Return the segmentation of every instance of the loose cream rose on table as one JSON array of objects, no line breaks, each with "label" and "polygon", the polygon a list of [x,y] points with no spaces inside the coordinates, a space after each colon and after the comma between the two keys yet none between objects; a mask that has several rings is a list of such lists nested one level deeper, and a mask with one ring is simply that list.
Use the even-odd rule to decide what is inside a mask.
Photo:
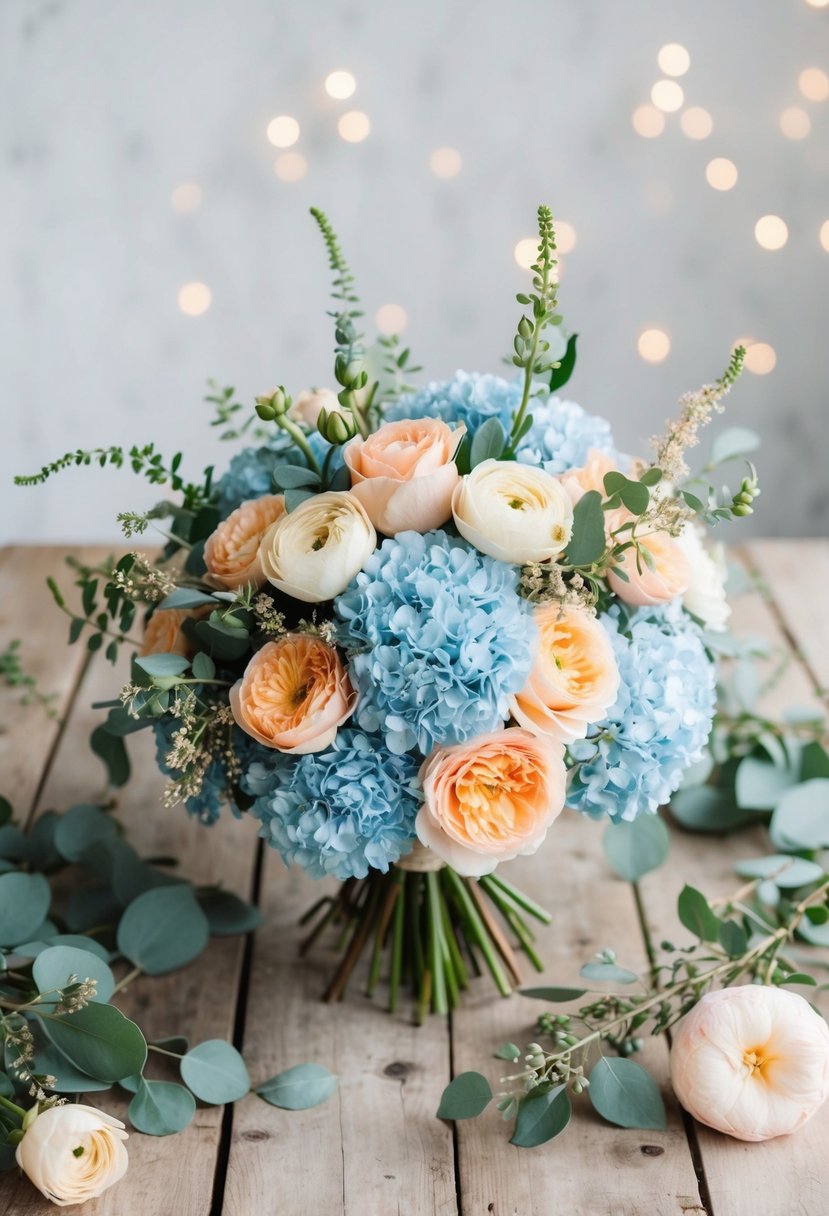
[{"label": "loose cream rose on table", "polygon": [[[687,557],[679,542],[664,531],[655,531],[637,538],[640,546],[646,551],[647,557],[637,553],[635,547],[625,550],[617,567],[608,572],[608,582],[612,591],[624,602],[633,606],[653,606],[668,602],[684,594],[689,587],[690,573]],[[615,572],[617,568],[622,571],[626,579]]]},{"label": "loose cream rose on table", "polygon": [[829,1026],[800,995],[778,988],[758,985],[747,985],[711,991],[696,1004],[674,1031],[670,1061],[672,1085],[681,1104],[697,1121],[742,1140],[761,1141],[792,1133],[811,1118],[829,1096]]},{"label": "loose cream rose on table", "polygon": [[715,632],[725,631],[731,610],[725,593],[726,567],[723,547],[718,545],[709,550],[704,544],[702,530],[689,521],[677,540],[687,560],[689,575],[689,584],[683,596],[683,606],[702,622],[705,627]]},{"label": "loose cream rose on table", "polygon": [[123,1177],[128,1167],[128,1154],[124,1143],[129,1137],[122,1122],[91,1106],[67,1104],[48,1108],[38,1115],[25,1131],[15,1153],[18,1165],[43,1195],[57,1206],[71,1206],[98,1197]]},{"label": "loose cream rose on table", "polygon": [[319,638],[306,634],[289,634],[276,642],[267,643],[251,658],[243,676],[230,690],[230,706],[237,724],[251,736],[266,747],[299,755],[324,750],[333,742],[338,728],[354,711],[356,696],[338,653]]},{"label": "loose cream rose on table", "polygon": [[573,521],[573,506],[567,493],[558,480],[541,469],[519,463],[494,460],[484,461],[458,483],[452,497],[452,513],[459,533],[480,551],[507,563],[520,564],[546,561],[556,557],[564,550],[570,538]]},{"label": "loose cream rose on table", "polygon": [[610,638],[599,620],[578,608],[564,608],[555,602],[536,607],[533,616],[539,632],[539,640],[533,667],[523,689],[511,697],[510,708],[513,718],[524,728],[536,734],[548,735],[566,744],[585,737],[590,724],[601,720],[617,699],[620,677]]},{"label": "loose cream rose on table", "polygon": [[204,559],[208,574],[208,581],[228,590],[236,590],[249,585],[258,588],[266,581],[259,557],[260,544],[265,533],[286,512],[282,494],[265,496],[245,502],[228,516],[209,537],[204,547]]},{"label": "loose cream rose on table", "polygon": [[316,603],[328,600],[342,592],[361,568],[376,546],[376,532],[363,506],[351,492],[329,491],[307,499],[293,511],[280,517],[265,534],[260,545],[259,558],[266,579],[279,590],[304,602]]},{"label": "loose cream rose on table", "polygon": [[335,392],[329,388],[305,389],[297,395],[288,411],[288,417],[292,420],[300,423],[310,430],[315,430],[320,415],[323,409],[330,415],[336,413],[342,413],[342,408]]},{"label": "loose cream rose on table", "polygon": [[376,528],[389,537],[408,530],[427,532],[440,526],[451,517],[452,494],[460,478],[454,459],[466,427],[451,428],[444,422],[433,417],[385,423],[366,439],[356,437],[344,447],[344,460],[351,474],[353,494],[360,500]]},{"label": "loose cream rose on table", "polygon": [[564,805],[566,777],[563,746],[548,738],[540,738],[522,729],[514,727],[478,737],[465,744],[436,749],[419,770],[425,799],[414,825],[420,842],[435,852],[460,875],[476,877],[491,873],[500,862],[535,852]]}]

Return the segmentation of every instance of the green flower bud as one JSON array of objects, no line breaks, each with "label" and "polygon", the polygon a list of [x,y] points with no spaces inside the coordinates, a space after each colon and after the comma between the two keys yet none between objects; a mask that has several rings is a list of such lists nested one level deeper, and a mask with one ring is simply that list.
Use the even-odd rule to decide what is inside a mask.
[{"label": "green flower bud", "polygon": [[527,317],[523,316],[522,317],[518,325],[518,332],[522,338],[526,339],[532,336],[533,332],[533,325]]},{"label": "green flower bud", "polygon": [[320,434],[332,445],[340,445],[346,443],[356,435],[358,429],[354,418],[350,411],[346,413],[342,413],[335,411],[329,412],[323,407],[317,421],[317,428]]},{"label": "green flower bud", "polygon": [[263,398],[257,398],[255,409],[258,416],[261,420],[266,422],[273,421],[276,416],[275,412],[267,399]]},{"label": "green flower bud", "polygon": [[732,506],[732,515],[739,517],[744,517],[753,514],[753,508],[748,505],[737,503]]},{"label": "green flower bud", "polygon": [[285,391],[284,386],[280,386],[271,393],[256,397],[257,414],[264,420],[272,420],[286,413],[291,403],[291,399]]}]

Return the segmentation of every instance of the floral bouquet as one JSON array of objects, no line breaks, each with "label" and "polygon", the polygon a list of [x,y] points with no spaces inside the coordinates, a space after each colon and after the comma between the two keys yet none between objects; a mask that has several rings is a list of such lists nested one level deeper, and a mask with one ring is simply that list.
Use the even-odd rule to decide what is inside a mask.
[{"label": "floral bouquet", "polygon": [[723,629],[727,613],[721,568],[702,543],[703,525],[750,513],[758,482],[751,466],[735,494],[690,481],[684,455],[738,376],[744,352],[737,348],[722,379],[686,396],[650,461],[618,453],[608,423],[558,395],[576,363],[576,336],[560,337],[553,216],[540,207],[538,252],[513,344],[514,379],[464,373],[414,392],[406,383],[410,353],[392,336],[364,350],[352,277],[326,216],[314,210],[334,271],[335,392],[309,389],[292,399],[283,387],[261,397],[243,422],[231,388],[210,396],[224,438],[251,440],[218,480],[184,481],[179,453],[168,464],[153,446],[73,451],[24,483],[38,482],[70,464],[126,464],[177,494],[146,513],[119,516],[128,537],[163,519],[167,543],[158,559],[132,553],[99,570],[76,565],[84,612],[72,612],[53,583],[57,603],[72,616],[71,641],[89,628],[88,646],[115,659],[141,608],[147,618],[128,684],[91,740],[117,783],[129,775],[123,737],[144,726],[155,730],[160,768],[171,778],[163,799],[210,824],[223,806],[257,817],[264,840],[314,878],[334,877],[341,885],[307,913],[310,942],[338,927],[344,956],[325,996],[340,999],[359,956],[370,948],[369,992],[374,990],[387,960],[390,1009],[404,983],[412,987],[420,1013],[452,1009],[471,972],[486,967],[503,995],[519,980],[518,948],[540,969],[529,921],[550,916],[501,875],[500,864],[538,849],[565,804],[595,818],[631,820],[664,804],[709,737],[715,705],[715,674],[704,631]]}]

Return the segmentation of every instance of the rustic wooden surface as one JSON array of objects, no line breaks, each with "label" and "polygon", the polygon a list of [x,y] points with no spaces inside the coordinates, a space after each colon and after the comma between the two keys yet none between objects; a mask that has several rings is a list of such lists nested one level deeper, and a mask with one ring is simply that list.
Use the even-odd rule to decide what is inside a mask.
[{"label": "rustic wooden surface", "polygon": [[[441,1091],[453,1074],[472,1067],[499,1075],[490,1053],[503,1039],[526,1042],[539,1007],[520,998],[500,1000],[486,979],[475,980],[459,1012],[418,1029],[363,997],[358,976],[341,1005],[325,1007],[317,999],[333,957],[327,947],[299,961],[297,914],[321,894],[321,886],[283,868],[275,853],[261,857],[253,823],[226,819],[209,832],[159,804],[160,779],[146,736],[131,739],[135,776],[117,800],[134,845],[146,854],[176,853],[189,877],[225,885],[259,901],[266,919],[252,942],[219,938],[190,969],[155,980],[144,979],[123,993],[121,1004],[153,1034],[187,1033],[192,1041],[231,1036],[248,1058],[255,1082],[304,1059],[326,1064],[341,1078],[336,1096],[318,1109],[296,1114],[277,1110],[251,1096],[227,1111],[201,1107],[188,1131],[169,1140],[132,1135],[130,1172],[122,1183],[86,1209],[90,1216],[300,1216],[388,1216],[767,1216],[819,1216],[829,1208],[829,1106],[793,1138],[746,1146],[693,1124],[677,1107],[667,1083],[668,1043],[654,1039],[645,1048],[648,1063],[662,1084],[670,1119],[665,1133],[613,1130],[582,1106],[562,1139],[532,1152],[512,1149],[496,1111],[454,1129],[433,1118]],[[686,880],[714,895],[734,889],[733,862],[770,850],[762,828],[715,840],[673,830],[670,860],[635,889],[614,877],[601,856],[600,827],[566,812],[539,854],[510,866],[510,877],[554,910],[554,924],[539,935],[547,982],[572,983],[584,958],[610,944],[625,964],[641,967],[651,943],[683,937],[674,912],[677,892]],[[19,636],[25,664],[56,697],[57,719],[48,719],[38,706],[21,707],[14,691],[0,689],[0,787],[24,819],[49,806],[60,810],[103,793],[103,771],[85,744],[97,715],[90,702],[111,696],[120,678],[101,658],[66,646],[66,623],[42,587],[47,574],[60,572],[64,549],[0,550],[0,647]],[[738,555],[755,578],[755,588],[735,600],[735,632],[762,636],[791,653],[792,660],[766,702],[770,713],[823,698],[829,682],[829,623],[818,588],[829,586],[829,542],[774,542],[747,544]],[[0,1216],[43,1216],[53,1209],[13,1172],[0,1176]],[[115,1091],[91,1099],[123,1115],[125,1099]]]}]

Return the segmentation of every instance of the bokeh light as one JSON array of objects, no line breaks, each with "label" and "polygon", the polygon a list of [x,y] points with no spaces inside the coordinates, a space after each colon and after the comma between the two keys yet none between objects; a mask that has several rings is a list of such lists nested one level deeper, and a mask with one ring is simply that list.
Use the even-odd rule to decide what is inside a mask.
[{"label": "bokeh light", "polygon": [[705,171],[706,179],[711,187],[719,191],[727,191],[733,188],[738,179],[738,170],[730,159],[720,157],[712,159],[707,165]]},{"label": "bokeh light", "polygon": [[400,334],[405,330],[408,319],[405,309],[399,305],[392,302],[379,306],[375,314],[375,323],[379,332],[385,335]]},{"label": "bokeh light", "polygon": [[533,265],[536,260],[538,249],[538,239],[533,237],[527,237],[518,241],[514,247],[514,258],[516,263],[523,269],[528,269]]},{"label": "bokeh light", "polygon": [[202,200],[202,190],[197,184],[187,182],[180,184],[173,189],[171,196],[171,205],[176,212],[183,213],[190,213],[198,208]]},{"label": "bokeh light", "polygon": [[684,134],[690,138],[696,140],[706,139],[711,133],[713,128],[713,121],[709,112],[702,107],[694,106],[683,111],[680,117],[680,127]]},{"label": "bokeh light", "polygon": [[823,8],[829,5],[829,0],[806,0],[807,5],[814,8]]},{"label": "bokeh light", "polygon": [[756,223],[754,231],[756,242],[764,249],[771,251],[775,251],[784,247],[788,239],[788,227],[782,218],[773,214],[763,215]]},{"label": "bokeh light", "polygon": [[669,334],[664,330],[659,328],[650,328],[641,332],[637,341],[638,352],[642,359],[649,363],[660,363],[668,356],[671,346]]},{"label": "bokeh light", "polygon": [[346,142],[357,143],[366,139],[370,132],[371,124],[369,117],[362,111],[353,110],[343,114],[338,121],[338,130],[340,135]]},{"label": "bokeh light", "polygon": [[460,153],[453,147],[446,146],[437,148],[431,153],[429,163],[432,173],[436,176],[445,179],[455,177],[460,173],[462,166],[462,159]]},{"label": "bokeh light", "polygon": [[685,74],[690,66],[690,55],[686,48],[680,44],[672,43],[663,46],[658,53],[657,60],[660,70],[667,76],[677,77]]},{"label": "bokeh light", "polygon": [[332,98],[338,100],[344,100],[352,96],[356,89],[356,79],[350,72],[343,70],[335,70],[326,77],[324,86],[327,94]]},{"label": "bokeh light", "polygon": [[209,309],[212,299],[212,294],[208,286],[201,281],[193,281],[182,286],[179,290],[177,299],[180,310],[188,316],[200,316]]},{"label": "bokeh light", "polygon": [[296,152],[286,152],[277,157],[274,167],[274,172],[279,179],[286,182],[296,182],[305,177],[308,169],[308,162],[304,156]]},{"label": "bokeh light", "polygon": [[280,115],[273,118],[269,123],[267,129],[267,136],[270,142],[276,147],[285,148],[292,146],[298,140],[300,133],[300,127],[296,119],[288,115]]},{"label": "bokeh light", "polygon": [[829,98],[829,75],[820,68],[810,67],[800,72],[798,79],[798,84],[801,94],[810,101],[820,102]]},{"label": "bokeh light", "polygon": [[823,249],[827,252],[829,252],[829,219],[824,221],[820,228],[819,237],[820,243]]},{"label": "bokeh light", "polygon": [[809,135],[811,128],[811,120],[806,111],[799,107],[791,106],[782,111],[779,120],[779,126],[782,133],[788,138],[794,140],[802,140]]},{"label": "bokeh light", "polygon": [[665,125],[665,119],[663,113],[654,106],[646,104],[639,106],[632,114],[632,124],[636,133],[645,138],[655,138],[663,133]]},{"label": "bokeh light", "polygon": [[566,254],[571,252],[575,248],[577,241],[577,236],[576,231],[572,224],[565,220],[554,220],[554,225],[556,238],[557,252],[561,254]]},{"label": "bokeh light", "polygon": [[651,99],[654,105],[660,110],[667,113],[671,113],[680,109],[684,102],[684,91],[677,81],[668,79],[656,81],[651,90]]},{"label": "bokeh light", "polygon": [[770,344],[762,342],[746,342],[745,369],[754,374],[763,375],[770,373],[775,367],[777,360],[776,352]]}]

